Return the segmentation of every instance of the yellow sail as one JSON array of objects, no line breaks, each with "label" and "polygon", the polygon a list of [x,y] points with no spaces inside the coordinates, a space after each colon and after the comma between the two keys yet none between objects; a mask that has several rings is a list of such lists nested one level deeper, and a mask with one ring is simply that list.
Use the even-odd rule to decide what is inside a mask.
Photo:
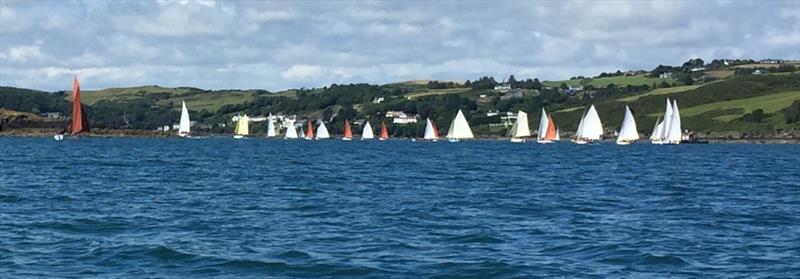
[{"label": "yellow sail", "polygon": [[245,116],[240,117],[235,128],[234,133],[236,135],[249,135],[249,118],[247,115],[243,115]]}]

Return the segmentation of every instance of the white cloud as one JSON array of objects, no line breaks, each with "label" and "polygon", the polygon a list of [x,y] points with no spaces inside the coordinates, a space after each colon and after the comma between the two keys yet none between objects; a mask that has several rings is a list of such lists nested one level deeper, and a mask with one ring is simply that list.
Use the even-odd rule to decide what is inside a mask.
[{"label": "white cloud", "polygon": [[322,67],[313,65],[308,65],[302,64],[300,65],[294,65],[282,72],[281,71],[281,76],[286,79],[292,80],[314,78],[318,78],[323,71]]},{"label": "white cloud", "polygon": [[24,62],[41,58],[43,56],[39,46],[37,45],[22,45],[9,48],[7,51],[0,53],[0,59],[7,60],[13,62]]}]

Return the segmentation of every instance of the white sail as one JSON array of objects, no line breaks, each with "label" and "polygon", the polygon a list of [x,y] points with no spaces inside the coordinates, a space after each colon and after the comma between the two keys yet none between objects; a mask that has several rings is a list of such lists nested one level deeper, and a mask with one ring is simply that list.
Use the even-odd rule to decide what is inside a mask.
[{"label": "white sail", "polygon": [[679,144],[682,138],[681,121],[679,112],[676,100],[673,100],[673,104],[671,122],[669,127],[669,131],[665,137],[667,142],[673,144]]},{"label": "white sail", "polygon": [[672,103],[668,97],[665,111],[664,118],[661,124],[661,129],[659,133],[659,140],[664,141],[667,137],[670,130],[670,126],[672,121]]},{"label": "white sail", "polygon": [[650,138],[651,141],[654,142],[659,141],[661,138],[662,137],[661,132],[663,123],[659,117],[656,121],[652,132]]},{"label": "white sail", "polygon": [[584,119],[580,138],[587,140],[601,140],[603,133],[603,129],[601,121],[595,107],[591,105]]},{"label": "white sail", "polygon": [[295,125],[295,121],[296,120],[292,119],[285,118],[285,122],[286,128],[285,138],[289,139],[293,139],[298,138],[297,129],[296,131]]},{"label": "white sail", "polygon": [[272,114],[270,113],[268,117],[267,138],[268,137],[275,137],[276,135],[275,127],[274,122],[274,118]]},{"label": "white sail", "polygon": [[531,135],[529,126],[528,121],[528,116],[526,112],[522,111],[518,111],[517,119],[512,130],[513,130],[511,136],[517,138],[527,137]]},{"label": "white sail", "polygon": [[183,101],[182,104],[182,109],[180,118],[179,129],[178,134],[184,136],[190,134],[190,120],[187,107],[185,101]]},{"label": "white sail", "polygon": [[301,126],[303,125],[301,125],[299,133],[301,135],[305,138],[305,132],[303,127]]},{"label": "white sail", "polygon": [[447,136],[448,139],[466,139],[475,138],[468,123],[462,111],[460,109],[456,116],[451,123]]},{"label": "white sail", "polygon": [[560,141],[560,129],[558,128],[556,128],[556,132],[555,139],[553,140],[557,141]]},{"label": "white sail", "polygon": [[427,118],[426,121],[426,125],[424,134],[423,138],[427,140],[433,140],[438,139],[438,134],[437,136],[434,130],[433,125],[429,118]]},{"label": "white sail", "polygon": [[617,143],[624,142],[629,142],[638,140],[639,136],[635,120],[632,113],[627,105],[626,105],[625,109],[625,113],[620,131],[617,139]]},{"label": "white sail", "polygon": [[576,140],[578,140],[582,138],[584,127],[585,118],[586,114],[584,113],[581,117],[578,127],[575,134]]},{"label": "white sail", "polygon": [[547,114],[544,108],[542,108],[539,125],[537,139],[538,141],[544,140],[547,131],[549,127],[548,128],[549,123],[548,119]]},{"label": "white sail", "polygon": [[316,132],[316,138],[319,139],[326,139],[330,138],[329,132],[328,131],[323,121],[320,120]]},{"label": "white sail", "polygon": [[362,139],[374,139],[374,133],[372,128],[369,122],[366,122],[366,123],[363,128],[362,133]]}]

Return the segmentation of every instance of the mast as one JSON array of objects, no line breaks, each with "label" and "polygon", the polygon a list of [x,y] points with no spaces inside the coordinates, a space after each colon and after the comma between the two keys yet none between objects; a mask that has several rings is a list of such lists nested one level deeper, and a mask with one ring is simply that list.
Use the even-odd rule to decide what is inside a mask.
[{"label": "mast", "polygon": [[182,107],[179,125],[179,129],[178,134],[182,136],[189,135],[190,133],[190,120],[187,107],[185,101],[182,101]]},{"label": "mast", "polygon": [[82,132],[89,132],[90,130],[88,123],[88,120],[83,109],[80,98],[80,85],[76,75],[73,82],[73,107],[72,120],[69,131],[70,135],[75,135]]}]

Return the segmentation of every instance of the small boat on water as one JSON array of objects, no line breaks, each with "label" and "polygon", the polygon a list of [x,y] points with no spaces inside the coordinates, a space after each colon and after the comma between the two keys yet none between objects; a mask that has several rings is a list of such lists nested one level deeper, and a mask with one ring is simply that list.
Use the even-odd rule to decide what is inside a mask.
[{"label": "small boat on water", "polygon": [[559,133],[551,116],[547,114],[544,108],[542,108],[542,114],[540,117],[539,131],[537,137],[537,143],[544,144],[554,143],[556,141],[560,138]]},{"label": "small boat on water", "polygon": [[622,124],[620,129],[619,134],[616,140],[616,144],[621,145],[628,145],[633,143],[639,140],[639,136],[636,123],[633,115],[628,106],[626,105],[625,109],[625,113]]},{"label": "small boat on water", "polygon": [[305,133],[305,139],[308,140],[313,140],[314,138],[314,134],[312,121],[310,120],[307,121],[308,126],[307,124],[308,127]]},{"label": "small boat on water", "polygon": [[268,120],[267,131],[267,138],[276,137],[277,133],[276,133],[274,116],[270,113],[267,120]]},{"label": "small boat on water", "polygon": [[380,134],[378,139],[381,141],[384,141],[389,139],[388,130],[384,122],[382,122],[381,125],[381,129]]},{"label": "small boat on water", "polygon": [[298,134],[296,129],[295,126],[295,121],[294,119],[290,119],[287,117],[286,119],[285,117],[286,132],[284,138],[285,139],[294,139],[298,138]]},{"label": "small boat on water", "polygon": [[448,141],[453,142],[459,142],[465,139],[470,139],[475,138],[468,123],[462,111],[460,109],[456,116],[452,121],[448,131],[447,137]]},{"label": "small boat on water", "polygon": [[426,124],[425,131],[422,139],[429,140],[433,142],[439,141],[438,140],[438,132],[436,127],[433,122],[428,118],[426,119]]},{"label": "small boat on water", "polygon": [[576,132],[575,139],[572,141],[577,144],[586,144],[598,142],[602,139],[603,133],[603,129],[601,121],[595,108],[592,104],[588,111],[584,115],[579,123],[578,129]]},{"label": "small boat on water", "polygon": [[522,143],[526,142],[526,138],[531,136],[529,125],[528,122],[528,117],[526,112],[520,110],[517,115],[517,119],[510,130],[509,129],[508,135],[511,139],[509,140],[513,143]]},{"label": "small boat on water", "polygon": [[373,130],[369,122],[367,121],[366,121],[364,126],[362,132],[361,140],[367,140],[374,139],[374,135]]},{"label": "small boat on water", "polygon": [[[88,123],[88,119],[82,106],[80,95],[80,83],[75,75],[73,82],[73,107],[72,118],[70,124],[67,128],[65,132],[73,136],[77,135],[84,132],[89,132],[90,128]],[[54,135],[54,139],[57,141],[60,141],[64,139],[64,132]]]},{"label": "small boat on water", "polygon": [[234,130],[234,139],[242,139],[249,135],[249,118],[246,114],[242,116],[238,119],[238,120]]},{"label": "small boat on water", "polygon": [[317,140],[329,139],[330,137],[329,133],[323,121],[321,120],[319,120],[319,124],[317,128],[316,134],[317,134],[315,138]]},{"label": "small boat on water", "polygon": [[652,144],[681,144],[683,137],[681,127],[681,122],[680,115],[676,100],[671,100],[667,97],[667,103],[665,109],[665,113],[662,121],[657,123],[652,134],[650,139]]},{"label": "small boat on water", "polygon": [[187,107],[185,101],[182,101],[182,108],[179,125],[178,136],[183,137],[189,137],[190,135],[190,120]]},{"label": "small boat on water", "polygon": [[351,127],[348,120],[345,120],[344,129],[344,134],[342,138],[342,140],[349,141],[353,139]]}]

